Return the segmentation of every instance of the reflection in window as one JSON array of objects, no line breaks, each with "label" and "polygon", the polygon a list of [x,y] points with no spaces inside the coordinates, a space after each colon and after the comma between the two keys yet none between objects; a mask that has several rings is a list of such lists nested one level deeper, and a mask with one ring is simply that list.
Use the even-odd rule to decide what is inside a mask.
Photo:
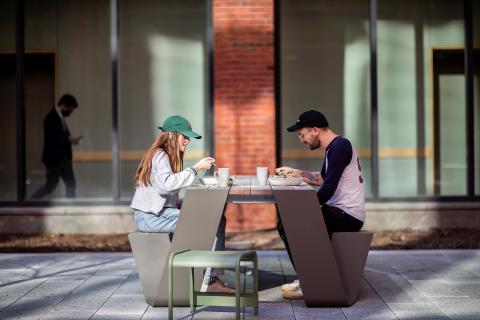
[{"label": "reflection in window", "polygon": [[[379,188],[380,196],[399,197],[408,196],[465,194],[466,177],[465,156],[465,121],[460,119],[465,113],[465,95],[463,69],[454,77],[434,63],[434,53],[436,49],[462,49],[464,45],[463,3],[448,0],[432,1],[413,0],[409,1],[392,0],[378,2],[378,73],[379,165]],[[447,121],[453,112],[456,116],[457,122]],[[454,145],[449,137],[458,139]]]},{"label": "reflection in window", "polygon": [[210,145],[205,125],[208,87],[208,62],[206,52],[206,4],[202,1],[143,1],[123,0],[119,2],[120,40],[120,131],[121,167],[121,198],[130,198],[133,194],[133,176],[140,159],[159,133],[158,128],[166,117],[177,114],[186,117],[194,129],[202,134],[202,140],[192,139],[185,155],[185,166],[202,157]]},{"label": "reflection in window", "polygon": [[[48,180],[45,174],[54,172],[48,169],[42,156],[44,143],[44,139],[51,139],[45,133],[51,132],[53,125],[49,122],[44,120],[49,112],[53,111],[63,93],[70,93],[77,99],[78,107],[64,121],[55,123],[60,124],[62,132],[68,131],[71,138],[82,136],[78,144],[73,146],[73,170],[76,182],[75,194],[77,198],[112,198],[111,183],[111,109],[110,86],[111,82],[109,36],[109,4],[108,0],[92,1],[40,1],[28,0],[25,4],[25,78],[27,181],[27,193],[29,197],[37,195],[43,199],[62,198],[73,195],[71,189],[67,191],[62,180],[47,194],[34,193]],[[58,134],[54,134],[54,138],[60,139]]]},{"label": "reflection in window", "polygon": [[369,22],[369,1],[342,1],[342,5],[335,5],[330,1],[294,0],[281,2],[281,76],[282,105],[281,116],[282,164],[311,171],[320,171],[323,160],[323,151],[309,151],[300,143],[296,134],[286,132],[286,128],[295,121],[300,113],[309,109],[315,109],[325,114],[333,131],[348,138],[359,154],[366,183],[366,195],[371,194],[370,151],[370,75]]},{"label": "reflection in window", "polygon": [[475,130],[474,128],[475,154],[475,194],[480,196],[480,125],[480,53],[480,0],[474,0],[472,14],[473,12],[473,45],[475,49],[474,64],[474,118],[475,116],[474,124]]},{"label": "reflection in window", "polygon": [[0,144],[2,147],[2,155],[0,158],[0,200],[15,200],[17,196],[16,172],[17,174],[16,155],[16,87],[15,28],[15,0],[0,1],[0,107],[0,127],[2,130],[0,136]]}]

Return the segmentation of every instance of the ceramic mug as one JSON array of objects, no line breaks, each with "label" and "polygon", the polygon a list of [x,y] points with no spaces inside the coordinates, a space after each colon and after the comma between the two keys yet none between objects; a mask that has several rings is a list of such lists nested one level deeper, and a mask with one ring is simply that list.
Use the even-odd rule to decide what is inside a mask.
[{"label": "ceramic mug", "polygon": [[267,184],[268,174],[269,174],[268,169],[268,167],[257,167],[256,169],[258,185],[259,185],[263,186]]},{"label": "ceramic mug", "polygon": [[228,185],[230,174],[229,168],[218,168],[218,172],[217,170],[214,175],[216,176],[218,180],[219,186],[224,187],[228,186]]}]

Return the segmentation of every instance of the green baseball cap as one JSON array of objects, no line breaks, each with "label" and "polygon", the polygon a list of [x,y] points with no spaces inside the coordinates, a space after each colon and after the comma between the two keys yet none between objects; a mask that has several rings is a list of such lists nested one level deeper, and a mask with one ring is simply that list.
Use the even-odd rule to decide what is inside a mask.
[{"label": "green baseball cap", "polygon": [[193,138],[200,139],[201,135],[193,131],[191,125],[188,120],[180,116],[176,115],[172,116],[171,116],[166,119],[161,127],[158,127],[160,130],[168,132],[171,131],[178,132],[188,137]]}]

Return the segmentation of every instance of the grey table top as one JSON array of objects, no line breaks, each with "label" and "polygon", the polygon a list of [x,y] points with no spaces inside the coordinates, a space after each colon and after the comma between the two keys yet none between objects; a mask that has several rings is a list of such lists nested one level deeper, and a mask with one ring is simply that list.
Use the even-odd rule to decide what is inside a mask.
[{"label": "grey table top", "polygon": [[[304,184],[296,186],[271,186],[267,181],[267,185],[259,185],[256,176],[243,175],[235,176],[235,178],[232,185],[224,188],[229,188],[229,194],[227,200],[230,203],[274,203],[275,201],[273,194],[273,190],[289,190],[293,191],[304,190],[314,190],[310,185]],[[204,185],[197,181],[189,188],[194,189],[212,189],[223,188],[219,186]]]}]

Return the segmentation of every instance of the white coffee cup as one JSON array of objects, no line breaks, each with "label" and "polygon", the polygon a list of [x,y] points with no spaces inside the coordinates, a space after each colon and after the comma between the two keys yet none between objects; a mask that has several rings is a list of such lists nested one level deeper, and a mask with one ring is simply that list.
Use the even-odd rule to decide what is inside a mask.
[{"label": "white coffee cup", "polygon": [[230,169],[228,168],[218,168],[218,171],[215,172],[215,176],[217,177],[219,184],[221,187],[225,187],[228,186],[229,179],[230,175]]},{"label": "white coffee cup", "polygon": [[260,185],[262,186],[267,184],[268,174],[269,174],[268,169],[268,167],[257,167],[256,169],[258,185]]}]

